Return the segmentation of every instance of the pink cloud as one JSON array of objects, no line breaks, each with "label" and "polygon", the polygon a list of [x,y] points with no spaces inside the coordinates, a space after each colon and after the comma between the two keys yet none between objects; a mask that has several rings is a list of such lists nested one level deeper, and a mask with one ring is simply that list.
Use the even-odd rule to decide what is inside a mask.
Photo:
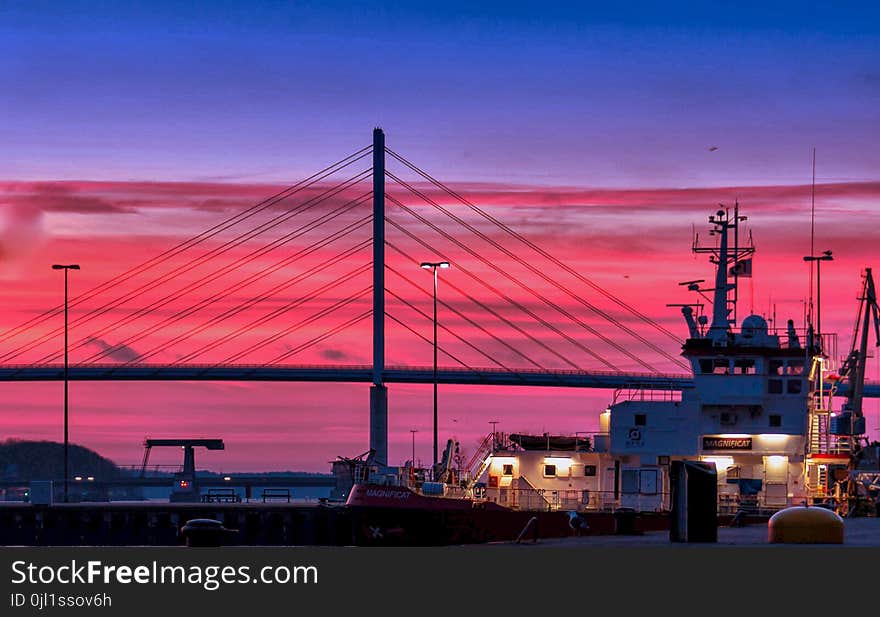
[{"label": "pink cloud", "polygon": [[[696,300],[677,282],[712,276],[710,265],[691,256],[692,225],[706,241],[706,217],[719,203],[740,199],[759,250],[753,280],[743,281],[740,318],[749,310],[801,321],[809,273],[801,259],[809,249],[809,186],[784,186],[635,190],[472,184],[454,188],[558,258],[675,333],[685,335],[680,315],[665,304]],[[84,267],[70,278],[73,297],[145,261],[281,188],[257,184],[78,182],[0,182],[2,221],[0,276],[4,279],[0,334],[60,303],[60,278],[48,268],[55,261],[76,261]],[[442,323],[506,365],[529,366],[525,359],[494,341],[495,334],[544,366],[566,368],[540,344],[546,344],[585,368],[600,368],[588,355],[488,289],[484,282],[625,370],[645,370],[550,305],[555,304],[664,371],[674,366],[596,314],[601,311],[674,356],[677,345],[559,268],[429,187],[418,187],[489,239],[460,227],[389,182],[389,191],[492,263],[503,267],[503,274],[467,254],[462,248],[394,206],[388,215],[437,252],[388,227],[388,239],[416,260],[446,256],[455,266],[442,274],[441,299],[462,315],[441,307]],[[134,457],[144,435],[218,432],[236,445],[216,458],[217,467],[326,469],[326,460],[366,450],[366,389],[360,386],[309,384],[112,384],[76,384],[81,439],[121,462]],[[126,341],[201,302],[368,212],[363,206],[189,293],[175,294],[299,225],[331,211],[343,201],[341,196],[203,264],[186,266],[169,284],[149,290],[73,330],[73,340],[95,339],[72,356],[81,361],[102,347],[123,362],[225,314],[258,295],[267,294],[265,301],[231,316],[153,359],[167,363],[293,303],[294,308],[256,326],[244,337],[205,354],[196,361],[218,362],[352,295],[371,281],[368,272],[308,303],[295,304],[361,262],[349,261],[272,295],[271,289],[369,235],[369,229],[323,248],[133,343]],[[817,187],[816,247],[835,251],[835,261],[823,267],[823,327],[839,332],[841,349],[848,344],[861,268],[872,265],[880,238],[865,222],[879,210],[880,182],[822,184]],[[444,388],[443,400],[450,412],[444,429],[472,442],[497,418],[508,430],[590,431],[607,392]],[[0,433],[24,437],[57,438],[57,384],[2,384]],[[409,427],[425,431],[430,398],[426,387],[392,386],[392,454],[397,461],[409,456]],[[293,363],[369,363],[370,357],[368,321],[290,358]],[[112,294],[100,294],[71,311],[72,320],[230,241],[248,227],[236,227],[119,286]],[[368,298],[339,309],[330,319],[303,327],[240,361],[260,363],[293,349],[370,307]],[[412,280],[414,286],[389,271],[386,285],[428,316],[431,310],[430,276],[389,247],[388,264]],[[431,348],[425,339],[388,320],[388,364],[429,365]],[[46,343],[14,359],[29,362],[59,350],[58,317],[0,344],[0,354],[6,354],[35,335],[47,335]],[[431,320],[389,296],[386,310],[429,339]],[[471,366],[489,366],[491,361],[441,329],[441,345]],[[493,239],[560,285],[555,286],[492,246]],[[247,223],[258,225],[285,211],[273,207]],[[173,299],[145,317],[138,310],[171,295]],[[533,334],[540,343],[525,338],[504,319]],[[491,334],[473,328],[468,318],[484,326]],[[132,321],[102,332],[116,320]],[[480,301],[476,305],[454,288]],[[369,248],[357,254],[368,261]],[[518,281],[536,291],[527,294]]]}]

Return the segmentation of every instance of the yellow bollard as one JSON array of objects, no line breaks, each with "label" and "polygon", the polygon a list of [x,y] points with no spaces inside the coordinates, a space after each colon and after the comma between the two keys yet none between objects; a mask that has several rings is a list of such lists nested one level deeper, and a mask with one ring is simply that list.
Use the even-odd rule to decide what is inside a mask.
[{"label": "yellow bollard", "polygon": [[809,507],[798,506],[787,508],[778,512],[771,517],[768,523],[768,542],[773,543],[807,543],[842,544],[844,540],[844,522],[842,518],[831,510],[819,507]]}]

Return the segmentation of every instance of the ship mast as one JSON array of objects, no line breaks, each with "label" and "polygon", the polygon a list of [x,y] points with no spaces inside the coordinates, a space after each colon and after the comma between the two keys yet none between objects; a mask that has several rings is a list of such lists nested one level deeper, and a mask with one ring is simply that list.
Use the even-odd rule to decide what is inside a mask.
[{"label": "ship mast", "polygon": [[[726,343],[731,325],[735,325],[737,320],[736,307],[738,299],[738,280],[740,276],[751,276],[751,260],[746,258],[751,256],[755,250],[751,242],[745,247],[739,246],[739,223],[748,219],[738,214],[738,200],[734,207],[734,213],[732,217],[726,209],[718,210],[715,215],[709,216],[709,221],[713,226],[709,234],[720,236],[717,247],[700,247],[696,241],[692,249],[695,254],[704,253],[710,254],[710,261],[716,265],[715,288],[700,291],[714,291],[713,300],[712,319],[707,336],[716,345],[722,345]],[[730,246],[729,232],[733,230],[733,247]],[[733,283],[729,282],[728,276],[733,277]]]}]

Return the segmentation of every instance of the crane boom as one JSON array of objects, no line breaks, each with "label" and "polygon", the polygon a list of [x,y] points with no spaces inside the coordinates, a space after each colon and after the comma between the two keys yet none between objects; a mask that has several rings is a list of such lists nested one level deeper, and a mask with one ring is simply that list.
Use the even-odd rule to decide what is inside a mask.
[{"label": "crane boom", "polygon": [[869,328],[873,319],[876,346],[880,347],[880,308],[878,304],[875,285],[873,280],[871,267],[865,270],[858,315],[854,332],[852,347],[848,356],[841,367],[841,376],[849,380],[849,390],[844,408],[852,413],[854,422],[863,417],[862,407],[867,357]]}]

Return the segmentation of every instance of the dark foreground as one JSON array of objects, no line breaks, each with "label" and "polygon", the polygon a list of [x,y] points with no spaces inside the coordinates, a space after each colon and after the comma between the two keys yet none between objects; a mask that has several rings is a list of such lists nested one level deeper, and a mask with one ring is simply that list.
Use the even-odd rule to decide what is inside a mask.
[{"label": "dark foreground", "polygon": [[[0,546],[176,546],[186,542],[179,530],[191,519],[215,519],[232,531],[224,535],[223,545],[272,546],[320,545],[335,546],[430,546],[512,541],[521,536],[528,540],[567,537],[574,534],[566,512],[527,512],[487,510],[409,510],[386,508],[360,508],[337,505],[260,504],[80,503],[37,506],[25,504],[0,504]],[[588,528],[584,533],[591,536],[615,533],[621,523],[610,511],[585,515]],[[661,514],[642,514],[628,522],[637,533],[668,529],[668,516]]]}]

